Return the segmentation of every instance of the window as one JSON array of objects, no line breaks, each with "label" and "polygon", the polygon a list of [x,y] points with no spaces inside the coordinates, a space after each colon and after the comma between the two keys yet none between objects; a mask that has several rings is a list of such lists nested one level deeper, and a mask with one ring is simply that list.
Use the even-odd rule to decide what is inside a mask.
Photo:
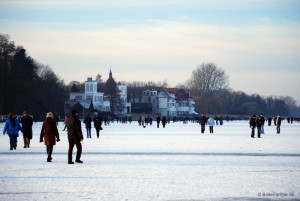
[{"label": "window", "polygon": [[86,84],[86,91],[89,91],[89,86],[90,85]]},{"label": "window", "polygon": [[92,101],[93,100],[93,96],[86,96],[86,100],[88,101]]},{"label": "window", "polygon": [[93,91],[93,86],[94,85],[90,84],[90,91]]},{"label": "window", "polygon": [[78,100],[82,100],[82,96],[77,95],[76,97],[75,95],[75,99]]}]

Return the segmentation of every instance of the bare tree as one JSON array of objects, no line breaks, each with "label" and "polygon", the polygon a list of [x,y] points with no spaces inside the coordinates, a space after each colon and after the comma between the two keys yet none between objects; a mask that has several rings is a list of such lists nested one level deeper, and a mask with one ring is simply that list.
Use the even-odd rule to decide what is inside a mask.
[{"label": "bare tree", "polygon": [[225,71],[219,68],[214,64],[210,63],[204,64],[206,63],[202,63],[202,65],[199,65],[196,70],[193,71],[192,74],[191,78],[187,81],[187,85],[190,90],[196,95],[208,95],[212,94],[212,92],[221,90],[222,89],[227,89],[229,86],[229,78],[226,74]]}]

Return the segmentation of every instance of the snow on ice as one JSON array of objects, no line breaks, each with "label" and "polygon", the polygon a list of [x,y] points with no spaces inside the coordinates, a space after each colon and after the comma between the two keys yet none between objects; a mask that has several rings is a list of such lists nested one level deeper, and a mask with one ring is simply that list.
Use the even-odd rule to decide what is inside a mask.
[{"label": "snow on ice", "polygon": [[[41,127],[41,122],[34,124],[33,129],[34,133],[30,148],[23,148],[22,132],[20,133],[17,150],[9,151],[9,139],[7,135],[0,135],[0,200],[135,200],[249,200],[300,200],[300,123],[288,124],[285,120],[281,127],[281,134],[276,134],[276,126],[265,126],[265,134],[260,138],[250,138],[250,129],[247,121],[236,121],[232,122],[225,122],[225,126],[214,126],[214,134],[209,134],[207,126],[205,134],[201,134],[199,124],[193,123],[184,124],[180,122],[167,124],[166,128],[158,128],[154,125],[145,128],[138,126],[137,121],[129,124],[112,123],[101,131],[100,140],[96,138],[95,130],[92,128],[92,138],[83,140],[82,164],[67,165],[67,152],[68,148],[67,131],[63,131],[63,123],[60,122],[58,127],[61,141],[54,147],[52,163],[46,163],[46,149],[43,143],[39,143],[39,135]],[[82,125],[83,133],[86,138],[85,126]],[[0,130],[2,133],[4,124],[0,123]],[[76,151],[74,147],[74,158]]]}]

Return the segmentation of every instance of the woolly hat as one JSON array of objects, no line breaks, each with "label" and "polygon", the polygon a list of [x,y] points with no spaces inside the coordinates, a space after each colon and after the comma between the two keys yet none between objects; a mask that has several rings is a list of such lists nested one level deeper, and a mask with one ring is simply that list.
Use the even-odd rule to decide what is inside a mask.
[{"label": "woolly hat", "polygon": [[78,113],[76,110],[72,110],[71,114],[74,116],[77,112]]},{"label": "woolly hat", "polygon": [[50,112],[49,111],[46,115],[46,117],[48,117],[53,118],[53,114]]}]

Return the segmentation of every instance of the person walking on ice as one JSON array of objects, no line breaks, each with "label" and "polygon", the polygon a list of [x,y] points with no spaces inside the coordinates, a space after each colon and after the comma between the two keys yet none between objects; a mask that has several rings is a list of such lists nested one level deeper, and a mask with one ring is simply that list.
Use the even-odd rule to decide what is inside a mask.
[{"label": "person walking on ice", "polygon": [[54,145],[56,145],[56,141],[59,142],[60,140],[56,122],[53,118],[53,114],[50,112],[49,111],[46,115],[46,118],[42,125],[41,131],[40,134],[40,142],[42,143],[44,138],[44,143],[46,146],[47,156],[47,162],[52,162],[52,154]]},{"label": "person walking on ice", "polygon": [[206,115],[205,117],[204,114],[201,114],[199,122],[201,126],[201,133],[203,134],[205,131],[205,127],[207,123]]},{"label": "person walking on ice", "polygon": [[213,117],[210,117],[208,120],[207,125],[208,123],[209,127],[210,133],[213,133],[213,126],[215,125],[215,121]]},{"label": "person walking on ice", "polygon": [[256,121],[256,115],[253,115],[250,119],[249,123],[251,130],[251,138],[255,138],[255,130],[257,122]]},{"label": "person walking on ice", "polygon": [[19,136],[18,131],[21,130],[22,132],[22,128],[20,124],[18,119],[14,117],[14,115],[13,113],[9,113],[9,117],[6,121],[3,132],[4,135],[7,132],[8,135],[10,140],[10,150],[11,150],[15,149],[16,151],[17,145],[17,139]]},{"label": "person walking on ice", "polygon": [[82,152],[82,148],[81,141],[83,141],[83,136],[81,126],[81,121],[79,120],[78,113],[76,110],[73,110],[70,117],[68,121],[67,127],[68,139],[69,143],[68,158],[68,164],[74,164],[73,160],[72,162],[72,157],[74,145],[76,145],[77,149],[76,159],[75,162],[78,163],[82,163],[84,162],[80,160]]},{"label": "person walking on ice", "polygon": [[276,119],[276,126],[277,134],[280,134],[280,131],[282,130],[280,130],[282,118],[278,115]]},{"label": "person walking on ice", "polygon": [[32,117],[31,117],[27,114],[29,113],[25,111],[24,110],[23,115],[20,120],[20,122],[22,126],[23,137],[24,143],[24,148],[29,148],[30,146],[30,141],[32,138],[32,131],[33,121]]}]

